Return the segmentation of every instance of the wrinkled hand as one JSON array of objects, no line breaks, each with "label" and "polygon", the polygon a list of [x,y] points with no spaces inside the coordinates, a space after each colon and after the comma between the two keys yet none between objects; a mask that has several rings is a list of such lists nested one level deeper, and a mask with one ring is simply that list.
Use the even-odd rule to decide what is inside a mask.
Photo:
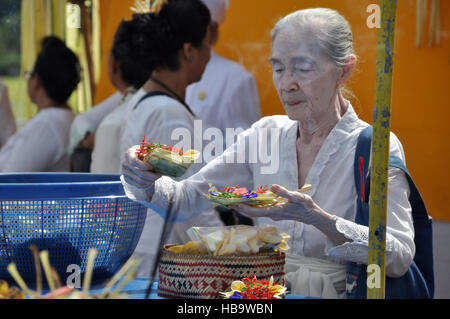
[{"label": "wrinkled hand", "polygon": [[282,220],[292,220],[308,224],[312,224],[316,221],[320,214],[320,209],[315,203],[309,195],[294,191],[290,191],[278,185],[272,185],[270,190],[277,195],[287,199],[288,201],[274,205],[275,206],[261,208],[248,206],[243,204],[238,205],[234,208],[239,212],[251,218],[268,217],[275,221]]},{"label": "wrinkled hand", "polygon": [[148,163],[142,161],[137,157],[136,153],[140,146],[136,145],[127,150],[125,157],[124,163],[122,165],[122,175],[126,183],[127,183],[136,187],[144,190],[150,198],[153,196],[154,191],[154,187],[155,181],[161,177],[160,173],[153,172],[153,167]]}]

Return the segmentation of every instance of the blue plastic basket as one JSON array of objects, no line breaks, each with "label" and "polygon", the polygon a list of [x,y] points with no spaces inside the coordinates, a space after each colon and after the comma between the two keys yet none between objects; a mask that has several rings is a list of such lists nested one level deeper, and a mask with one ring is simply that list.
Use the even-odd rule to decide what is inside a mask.
[{"label": "blue plastic basket", "polygon": [[97,282],[108,278],[116,272],[132,254],[139,240],[146,218],[146,208],[126,197],[118,175],[77,174],[71,173],[33,173],[31,174],[0,174],[0,278],[8,280],[12,279],[6,269],[9,262],[15,262],[20,273],[26,282],[30,284],[35,282],[35,267],[29,246],[34,243],[40,251],[48,249],[51,264],[57,271],[64,285],[66,279],[78,270],[83,274],[86,268],[87,256],[89,248],[96,248],[98,252],[94,267],[93,281]]}]

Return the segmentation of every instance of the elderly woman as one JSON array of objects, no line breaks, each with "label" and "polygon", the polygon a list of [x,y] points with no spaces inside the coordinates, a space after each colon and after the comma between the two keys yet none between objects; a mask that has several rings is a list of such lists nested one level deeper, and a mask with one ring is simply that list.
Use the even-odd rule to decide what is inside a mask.
[{"label": "elderly woman", "polygon": [[[295,294],[332,298],[346,297],[346,262],[354,262],[368,265],[368,227],[354,223],[357,206],[357,191],[354,182],[354,160],[356,143],[360,132],[369,125],[359,119],[350,102],[343,97],[342,88],[351,75],[357,61],[353,47],[353,36],[348,22],[335,10],[318,8],[297,11],[279,21],[272,32],[272,53],[273,81],[287,114],[262,118],[239,136],[237,142],[193,176],[180,182],[164,177],[159,178],[152,171],[150,165],[139,161],[134,154],[134,148],[129,150],[123,168],[123,182],[129,197],[144,202],[164,215],[171,200],[171,215],[181,219],[190,218],[193,213],[206,209],[210,204],[202,194],[208,191],[210,182],[219,188],[238,184],[252,190],[262,185],[272,185],[271,190],[290,201],[266,209],[237,206],[239,211],[255,218],[258,224],[272,224],[291,236],[290,250],[287,256],[286,273],[290,291]],[[403,171],[390,168],[386,248],[386,275],[393,277],[402,276],[409,268],[415,253],[414,232],[410,204],[408,200],[409,187]],[[395,135],[391,133],[390,144],[390,154],[404,159],[403,147]],[[267,160],[255,160],[255,156],[263,153],[271,149],[272,164],[267,166]],[[305,184],[312,184],[312,189],[305,194],[293,191]],[[244,160],[237,163],[235,156]]]}]

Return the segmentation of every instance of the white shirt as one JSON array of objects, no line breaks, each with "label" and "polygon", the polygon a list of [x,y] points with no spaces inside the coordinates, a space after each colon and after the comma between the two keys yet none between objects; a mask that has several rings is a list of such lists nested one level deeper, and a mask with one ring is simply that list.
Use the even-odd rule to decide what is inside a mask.
[{"label": "white shirt", "polygon": [[227,128],[238,128],[247,129],[256,121],[260,119],[261,113],[257,86],[254,77],[239,64],[221,57],[215,53],[211,51],[211,57],[202,76],[201,81],[190,85],[186,91],[186,101],[196,115],[204,121],[203,127],[218,127],[224,135]]},{"label": "white shirt", "polygon": [[69,153],[71,153],[85,137],[86,133],[95,131],[100,124],[103,119],[115,109],[120,105],[123,95],[119,92],[117,92],[108,98],[89,110],[76,116],[71,127],[70,142],[69,149]]},{"label": "white shirt", "polygon": [[127,112],[127,105],[130,100],[132,100],[134,93],[128,93],[127,96],[123,96],[121,100],[111,112],[106,115],[99,125],[96,130],[94,147],[91,158],[90,173],[107,174],[119,174],[121,171],[121,154],[120,143],[125,120]]},{"label": "white shirt", "polygon": [[69,160],[66,154],[69,141],[69,134],[70,128],[74,115],[71,110],[53,107],[42,110],[35,116],[21,129],[14,134],[0,151],[0,172],[32,172],[55,171],[69,171]]},{"label": "white shirt", "polygon": [[[209,201],[201,194],[209,191],[208,182],[220,189],[232,185],[254,189],[262,185],[280,184],[292,190],[299,188],[296,143],[298,128],[297,122],[289,120],[287,116],[264,117],[239,136],[237,142],[196,174],[185,180],[177,182],[165,177],[157,180],[152,201],[145,204],[164,216],[167,205],[168,197],[175,193],[175,205],[178,215],[186,219],[211,206]],[[272,224],[291,236],[289,254],[326,259],[339,263],[350,261],[367,264],[368,260],[368,227],[354,224],[357,197],[353,167],[356,143],[359,133],[368,124],[358,119],[349,102],[349,109],[329,134],[316,157],[304,183],[312,185],[312,190],[307,192],[320,207],[329,213],[338,216],[337,227],[351,242],[336,246],[322,233],[313,226],[293,221],[276,221],[266,218],[257,219],[259,224]],[[409,188],[403,172],[397,169],[389,169],[389,175],[386,248],[386,275],[394,277],[401,276],[406,272],[415,254],[414,235],[410,205],[408,200]],[[225,162],[244,152],[240,151],[246,140],[255,140],[260,150],[249,152],[250,144],[245,149],[246,156],[255,155],[260,151],[264,153],[266,149],[278,152],[279,160],[271,162],[258,160],[254,163],[229,164]],[[404,159],[402,144],[392,132],[390,142],[390,154]],[[124,183],[127,195],[143,202],[148,201],[146,194],[132,186]],[[268,135],[269,140],[257,139],[258,134],[263,135],[265,130]]]},{"label": "white shirt", "polygon": [[9,98],[8,97],[8,90],[5,84],[0,80],[0,149],[15,132],[16,130],[16,125]]},{"label": "white shirt", "polygon": [[[177,136],[172,137],[172,133],[176,130],[181,130],[190,133],[190,140],[186,141],[194,149],[194,144],[201,145],[201,133],[194,125],[194,118],[187,110],[184,105],[176,100],[165,95],[152,96],[144,100],[135,108],[136,105],[139,101],[146,93],[142,88],[135,95],[131,101],[127,104],[127,116],[126,123],[123,130],[121,146],[121,154],[125,154],[125,151],[131,147],[140,143],[145,136],[145,140],[177,147],[176,145],[179,141]],[[136,248],[133,256],[142,259],[141,267],[137,274],[148,276],[155,258],[155,254],[158,246],[164,220],[159,214],[149,209],[144,228]],[[217,217],[212,210],[198,214],[197,218],[184,223],[175,223],[170,237],[166,242],[178,244],[184,243],[189,240],[186,231],[193,226],[222,226],[223,224]],[[200,170],[203,164],[192,164],[185,174],[176,180],[180,180],[188,177]],[[183,148],[184,152],[188,149]],[[197,130],[196,134],[193,133]]]}]

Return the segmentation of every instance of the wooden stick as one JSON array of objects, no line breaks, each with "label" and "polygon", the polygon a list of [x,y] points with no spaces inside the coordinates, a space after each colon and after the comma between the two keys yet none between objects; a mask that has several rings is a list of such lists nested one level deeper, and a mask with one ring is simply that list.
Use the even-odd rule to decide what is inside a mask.
[{"label": "wooden stick", "polygon": [[136,278],[135,272],[140,262],[140,260],[138,259],[132,259],[131,261],[131,265],[130,270],[129,270],[127,275],[124,279],[116,288],[111,294],[111,298],[114,299],[118,296],[120,292],[125,286],[127,284],[132,280]]},{"label": "wooden stick", "polygon": [[14,262],[11,262],[7,267],[8,272],[9,272],[16,282],[25,293],[34,299],[35,297],[35,295],[28,287],[21,276],[20,275]]},{"label": "wooden stick", "polygon": [[97,254],[97,250],[92,248],[88,250],[88,257],[86,269],[85,274],[83,280],[83,295],[86,296],[88,295],[92,277],[94,265]]},{"label": "wooden stick", "polygon": [[101,293],[100,296],[101,299],[105,298],[106,296],[112,288],[120,279],[122,277],[126,274],[133,264],[133,259],[129,259],[113,277],[107,284]]},{"label": "wooden stick", "polygon": [[53,295],[54,289],[55,291],[55,286],[51,272],[51,269],[48,255],[48,251],[42,251],[40,254],[41,263],[42,263],[48,284],[49,284],[49,287]]},{"label": "wooden stick", "polygon": [[39,254],[37,246],[31,244],[30,249],[32,252],[34,259],[35,266],[36,272],[36,287],[37,293],[40,297],[42,294],[42,271],[39,258]]}]

